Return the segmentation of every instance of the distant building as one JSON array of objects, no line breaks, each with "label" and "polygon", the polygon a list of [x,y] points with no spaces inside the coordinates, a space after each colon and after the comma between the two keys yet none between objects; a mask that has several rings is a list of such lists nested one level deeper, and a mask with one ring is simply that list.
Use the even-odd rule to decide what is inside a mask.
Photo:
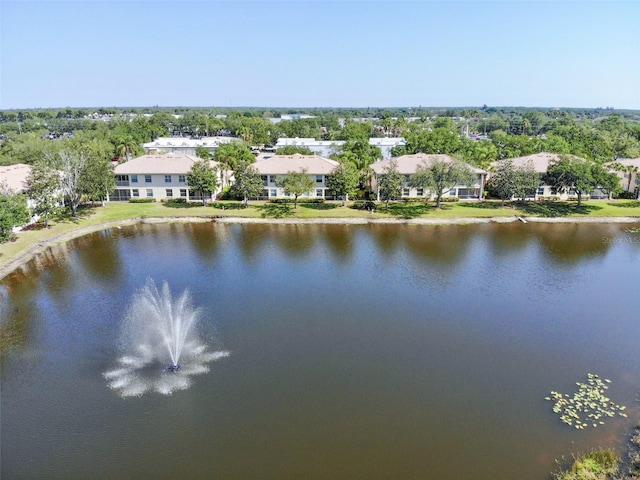
[{"label": "distant building", "polygon": [[198,139],[178,137],[160,137],[151,142],[141,144],[147,154],[178,153],[186,155],[195,155],[197,146],[201,146],[207,149],[212,156],[218,146],[240,140],[235,137],[229,137],[218,136],[214,137],[203,137]]},{"label": "distant building", "polygon": [[[276,149],[286,146],[298,146],[306,148],[319,155],[324,157],[328,157],[339,152],[346,141],[334,140],[317,140],[313,138],[288,138],[284,137],[279,139],[275,145]],[[391,149],[396,146],[402,146],[406,144],[405,138],[395,137],[386,138],[369,138],[369,144],[380,148],[382,155],[382,159],[386,159],[391,157]]]}]

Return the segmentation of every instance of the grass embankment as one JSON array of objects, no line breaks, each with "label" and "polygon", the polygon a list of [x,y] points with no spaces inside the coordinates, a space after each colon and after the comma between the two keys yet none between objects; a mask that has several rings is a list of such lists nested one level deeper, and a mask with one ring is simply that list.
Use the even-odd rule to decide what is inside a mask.
[{"label": "grass embankment", "polygon": [[578,209],[576,202],[529,202],[523,205],[516,203],[504,206],[495,201],[443,203],[442,208],[437,209],[433,202],[393,202],[388,209],[379,203],[375,211],[361,210],[342,206],[340,202],[310,203],[300,203],[296,209],[292,204],[281,204],[265,202],[251,202],[246,209],[240,202],[222,201],[206,206],[196,203],[178,204],[152,203],[110,203],[105,207],[86,208],[80,209],[78,218],[60,218],[51,220],[49,228],[32,229],[19,233],[16,241],[0,244],[0,271],[10,262],[28,253],[37,253],[38,247],[45,248],[47,244],[66,241],[72,236],[99,229],[103,225],[116,224],[143,218],[202,217],[234,217],[264,219],[362,219],[427,219],[448,221],[468,218],[529,217],[638,217],[640,222],[640,201],[621,200],[617,201],[596,201],[586,202]]},{"label": "grass embankment", "polygon": [[631,438],[629,445],[629,451],[626,457],[619,457],[614,450],[608,449],[596,449],[584,454],[577,455],[569,469],[565,470],[561,470],[552,476],[556,480],[636,480],[640,479],[640,421],[639,421]]}]

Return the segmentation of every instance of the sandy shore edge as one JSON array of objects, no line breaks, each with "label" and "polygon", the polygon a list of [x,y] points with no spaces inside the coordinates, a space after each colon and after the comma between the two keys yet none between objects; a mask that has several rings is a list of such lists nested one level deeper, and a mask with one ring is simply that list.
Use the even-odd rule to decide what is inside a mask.
[{"label": "sandy shore edge", "polygon": [[640,223],[640,217],[525,217],[511,216],[503,217],[437,219],[421,218],[408,219],[388,218],[317,218],[309,219],[287,218],[278,219],[268,218],[218,217],[138,217],[100,224],[87,227],[81,227],[36,243],[17,256],[6,262],[0,262],[0,281],[48,248],[94,232],[115,228],[139,224],[184,223],[209,223],[262,224],[336,224],[353,225],[382,224],[439,225],[460,225],[521,222],[526,223],[601,223]]}]

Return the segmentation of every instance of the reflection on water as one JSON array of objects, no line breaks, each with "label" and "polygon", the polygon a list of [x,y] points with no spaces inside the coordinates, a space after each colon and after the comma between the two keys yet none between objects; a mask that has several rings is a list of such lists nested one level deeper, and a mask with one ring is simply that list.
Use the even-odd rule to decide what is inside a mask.
[{"label": "reflection on water", "polygon": [[86,272],[90,275],[92,280],[109,284],[118,282],[122,274],[122,267],[120,257],[120,253],[116,243],[116,238],[120,229],[104,231],[82,237],[75,241],[75,247],[74,251],[78,256]]},{"label": "reflection on water", "polygon": [[[0,282],[0,309],[2,361],[0,408],[3,475],[12,478],[386,478],[526,480],[546,480],[560,456],[602,445],[618,448],[640,413],[636,400],[640,375],[637,279],[640,268],[640,234],[628,233],[629,225],[518,224],[457,226],[373,225],[143,225],[91,235],[50,251]],[[185,378],[145,366],[118,350],[119,327],[134,293],[149,276],[166,281],[178,291],[188,288],[203,311],[202,337],[207,345],[218,336],[234,354],[183,392],[123,399],[108,388],[101,373],[106,372],[113,387],[129,394],[151,387],[166,391],[182,387]],[[590,432],[564,428],[544,398],[552,390],[569,392],[590,371],[612,380],[609,398],[628,407],[629,419],[617,418]]]}]

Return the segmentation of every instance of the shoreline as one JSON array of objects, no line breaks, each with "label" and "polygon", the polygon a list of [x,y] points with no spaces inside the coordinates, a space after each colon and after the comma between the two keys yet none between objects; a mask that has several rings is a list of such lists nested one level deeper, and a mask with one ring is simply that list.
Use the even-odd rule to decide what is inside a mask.
[{"label": "shoreline", "polygon": [[253,218],[243,217],[189,216],[181,217],[172,216],[168,217],[136,217],[77,228],[72,230],[35,243],[19,254],[4,263],[0,255],[0,281],[50,247],[93,233],[109,229],[140,224],[187,223],[267,224],[284,224],[288,225],[303,224],[331,224],[354,225],[380,224],[397,225],[423,225],[427,226],[450,225],[464,225],[497,223],[504,224],[517,222],[526,223],[547,223],[570,224],[574,223],[611,224],[619,223],[626,224],[640,223],[640,217],[523,217],[519,216],[497,217],[464,217],[444,219],[416,218],[407,219],[399,218],[369,218],[365,217],[347,218],[314,218],[310,219],[290,218]]}]

